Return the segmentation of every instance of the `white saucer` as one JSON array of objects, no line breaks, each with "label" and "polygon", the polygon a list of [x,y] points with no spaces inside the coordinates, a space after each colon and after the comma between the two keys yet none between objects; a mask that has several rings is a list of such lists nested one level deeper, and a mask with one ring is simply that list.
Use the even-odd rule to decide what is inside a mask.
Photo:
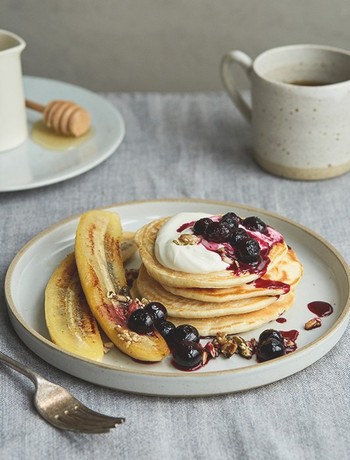
[{"label": "white saucer", "polygon": [[[19,337],[34,352],[48,362],[67,373],[96,384],[120,390],[143,394],[175,396],[204,396],[244,390],[274,382],[300,371],[316,361],[331,349],[341,337],[349,320],[350,312],[349,270],[345,262],[336,250],[317,234],[298,224],[282,217],[262,210],[229,203],[194,200],[160,200],[114,205],[110,210],[119,213],[125,231],[134,231],[141,226],[156,218],[183,212],[207,212],[213,214],[222,214],[228,211],[233,211],[242,216],[257,215],[284,235],[287,243],[295,250],[304,267],[304,274],[296,290],[296,298],[294,306],[282,316],[287,320],[282,324],[272,321],[269,325],[241,335],[247,339],[258,338],[260,332],[268,327],[286,331],[299,330],[298,349],[294,352],[268,362],[258,364],[255,358],[247,360],[236,355],[230,359],[217,358],[196,372],[183,372],[173,367],[169,356],[160,363],[144,364],[134,361],[114,348],[106,354],[102,362],[91,361],[60,349],[50,341],[44,318],[44,290],[53,271],[66,254],[73,250],[78,216],[74,216],[43,231],[27,244],[16,256],[10,266],[5,281],[5,293],[11,321]],[[322,319],[322,326],[309,332],[304,329],[305,322],[315,316],[307,308],[307,303],[317,300],[329,302],[334,308],[333,314]]]},{"label": "white saucer", "polygon": [[114,153],[124,138],[125,132],[125,125],[122,117],[116,108],[104,98],[92,92],[74,85],[48,79],[25,76],[24,81],[24,89],[26,98],[44,105],[53,100],[58,99],[72,100],[89,111],[92,119],[92,136],[76,147],[68,151],[60,151],[48,150],[31,140],[30,135],[34,123],[42,118],[42,114],[27,109],[28,130],[29,136],[26,142],[16,149],[0,153],[0,192],[30,189],[56,183],[79,175],[95,167]]}]

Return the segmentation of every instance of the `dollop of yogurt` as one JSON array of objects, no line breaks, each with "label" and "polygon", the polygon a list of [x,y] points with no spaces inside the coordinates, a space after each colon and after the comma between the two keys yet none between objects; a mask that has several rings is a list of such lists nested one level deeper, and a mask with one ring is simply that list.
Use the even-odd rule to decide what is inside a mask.
[{"label": "dollop of yogurt", "polygon": [[218,253],[208,250],[203,244],[187,245],[179,245],[173,242],[178,239],[181,234],[192,234],[192,225],[186,225],[205,217],[211,217],[213,215],[195,212],[190,213],[184,212],[172,217],[162,226],[157,235],[155,246],[155,255],[160,264],[175,271],[182,271],[188,273],[207,273],[224,270],[228,268],[229,264],[223,261],[221,257]]}]

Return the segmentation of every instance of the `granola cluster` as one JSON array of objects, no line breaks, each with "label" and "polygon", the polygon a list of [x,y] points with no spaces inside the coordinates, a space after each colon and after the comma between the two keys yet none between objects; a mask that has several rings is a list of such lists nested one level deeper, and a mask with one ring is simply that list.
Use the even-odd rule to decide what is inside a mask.
[{"label": "granola cluster", "polygon": [[221,355],[227,358],[231,358],[234,354],[238,354],[247,359],[251,359],[255,351],[255,338],[247,342],[241,337],[237,335],[232,335],[226,334],[222,332],[218,332],[215,337],[212,341],[207,343],[204,348],[203,362],[204,364],[210,359],[214,359]]}]

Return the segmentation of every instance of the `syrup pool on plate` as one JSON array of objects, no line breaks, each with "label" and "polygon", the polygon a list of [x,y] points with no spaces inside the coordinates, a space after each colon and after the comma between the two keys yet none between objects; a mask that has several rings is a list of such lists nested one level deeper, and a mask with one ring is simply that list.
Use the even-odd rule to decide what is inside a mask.
[{"label": "syrup pool on plate", "polygon": [[40,145],[44,148],[50,150],[54,150],[65,151],[73,149],[80,145],[90,138],[92,134],[91,128],[87,133],[80,137],[66,136],[58,134],[46,127],[42,120],[40,120],[33,124],[31,134],[31,139],[36,143]]}]

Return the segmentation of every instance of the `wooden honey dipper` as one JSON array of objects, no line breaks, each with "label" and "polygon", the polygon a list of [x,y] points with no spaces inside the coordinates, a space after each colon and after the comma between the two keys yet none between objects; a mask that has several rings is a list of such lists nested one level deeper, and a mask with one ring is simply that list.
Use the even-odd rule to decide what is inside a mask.
[{"label": "wooden honey dipper", "polygon": [[59,100],[54,100],[45,106],[32,101],[26,100],[25,104],[27,108],[43,113],[43,119],[46,126],[56,132],[56,133],[68,136],[80,137],[89,130],[91,121],[89,113],[84,109],[71,101]]}]

